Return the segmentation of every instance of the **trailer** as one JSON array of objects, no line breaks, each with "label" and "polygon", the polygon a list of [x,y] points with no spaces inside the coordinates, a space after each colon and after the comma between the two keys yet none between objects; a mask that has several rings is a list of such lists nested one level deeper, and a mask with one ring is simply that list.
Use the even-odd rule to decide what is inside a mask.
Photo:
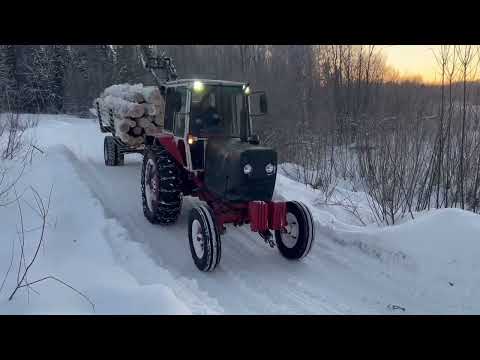
[{"label": "trailer", "polygon": [[101,110],[98,102],[97,101],[96,106],[97,117],[99,124],[100,131],[103,133],[110,133],[111,135],[104,137],[104,153],[105,165],[110,166],[119,166],[124,165],[124,155],[134,153],[143,154],[145,150],[145,145],[133,146],[127,144],[117,136],[114,123],[114,115],[112,109],[106,114]]}]

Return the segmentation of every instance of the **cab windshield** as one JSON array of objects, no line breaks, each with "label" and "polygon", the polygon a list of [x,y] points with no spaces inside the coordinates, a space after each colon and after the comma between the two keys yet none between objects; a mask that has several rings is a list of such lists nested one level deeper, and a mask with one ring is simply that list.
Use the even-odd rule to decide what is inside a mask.
[{"label": "cab windshield", "polygon": [[237,86],[207,85],[205,84],[201,90],[192,90],[192,98],[190,120],[190,130],[193,136],[204,137],[216,135],[231,137],[240,137],[241,122],[244,122],[245,126],[248,126],[247,107],[247,101],[242,88]]}]

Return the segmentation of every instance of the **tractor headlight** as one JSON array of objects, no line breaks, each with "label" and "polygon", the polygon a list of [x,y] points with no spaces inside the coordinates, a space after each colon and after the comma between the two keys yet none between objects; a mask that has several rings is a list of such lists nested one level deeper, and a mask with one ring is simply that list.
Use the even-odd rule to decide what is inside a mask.
[{"label": "tractor headlight", "polygon": [[253,169],[253,168],[250,164],[246,164],[243,169],[244,174],[248,175],[252,173]]},{"label": "tractor headlight", "polygon": [[200,81],[194,81],[193,85],[193,89],[195,92],[199,92],[203,91],[204,87],[204,84]]},{"label": "tractor headlight", "polygon": [[270,163],[266,165],[265,168],[266,173],[269,175],[273,174],[275,170],[275,166],[272,164]]}]

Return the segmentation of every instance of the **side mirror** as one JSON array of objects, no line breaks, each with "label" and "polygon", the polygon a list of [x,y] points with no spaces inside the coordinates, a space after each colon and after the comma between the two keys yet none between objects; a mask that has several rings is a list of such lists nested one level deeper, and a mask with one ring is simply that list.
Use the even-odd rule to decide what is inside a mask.
[{"label": "side mirror", "polygon": [[254,92],[249,95],[251,111],[250,116],[262,116],[268,113],[267,98],[265,92],[261,91],[256,91],[258,92]]},{"label": "side mirror", "polygon": [[268,110],[267,102],[267,98],[265,93],[262,93],[260,96],[260,110],[262,114],[267,114]]}]

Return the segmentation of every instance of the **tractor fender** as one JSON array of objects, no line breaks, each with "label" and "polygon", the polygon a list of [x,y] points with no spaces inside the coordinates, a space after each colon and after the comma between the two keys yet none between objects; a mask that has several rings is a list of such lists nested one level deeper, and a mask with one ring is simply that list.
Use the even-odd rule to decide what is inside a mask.
[{"label": "tractor fender", "polygon": [[176,141],[174,136],[170,134],[157,134],[159,135],[154,135],[152,140],[163,146],[176,160],[180,165],[185,166],[186,166],[185,161],[182,155],[177,146]]}]

